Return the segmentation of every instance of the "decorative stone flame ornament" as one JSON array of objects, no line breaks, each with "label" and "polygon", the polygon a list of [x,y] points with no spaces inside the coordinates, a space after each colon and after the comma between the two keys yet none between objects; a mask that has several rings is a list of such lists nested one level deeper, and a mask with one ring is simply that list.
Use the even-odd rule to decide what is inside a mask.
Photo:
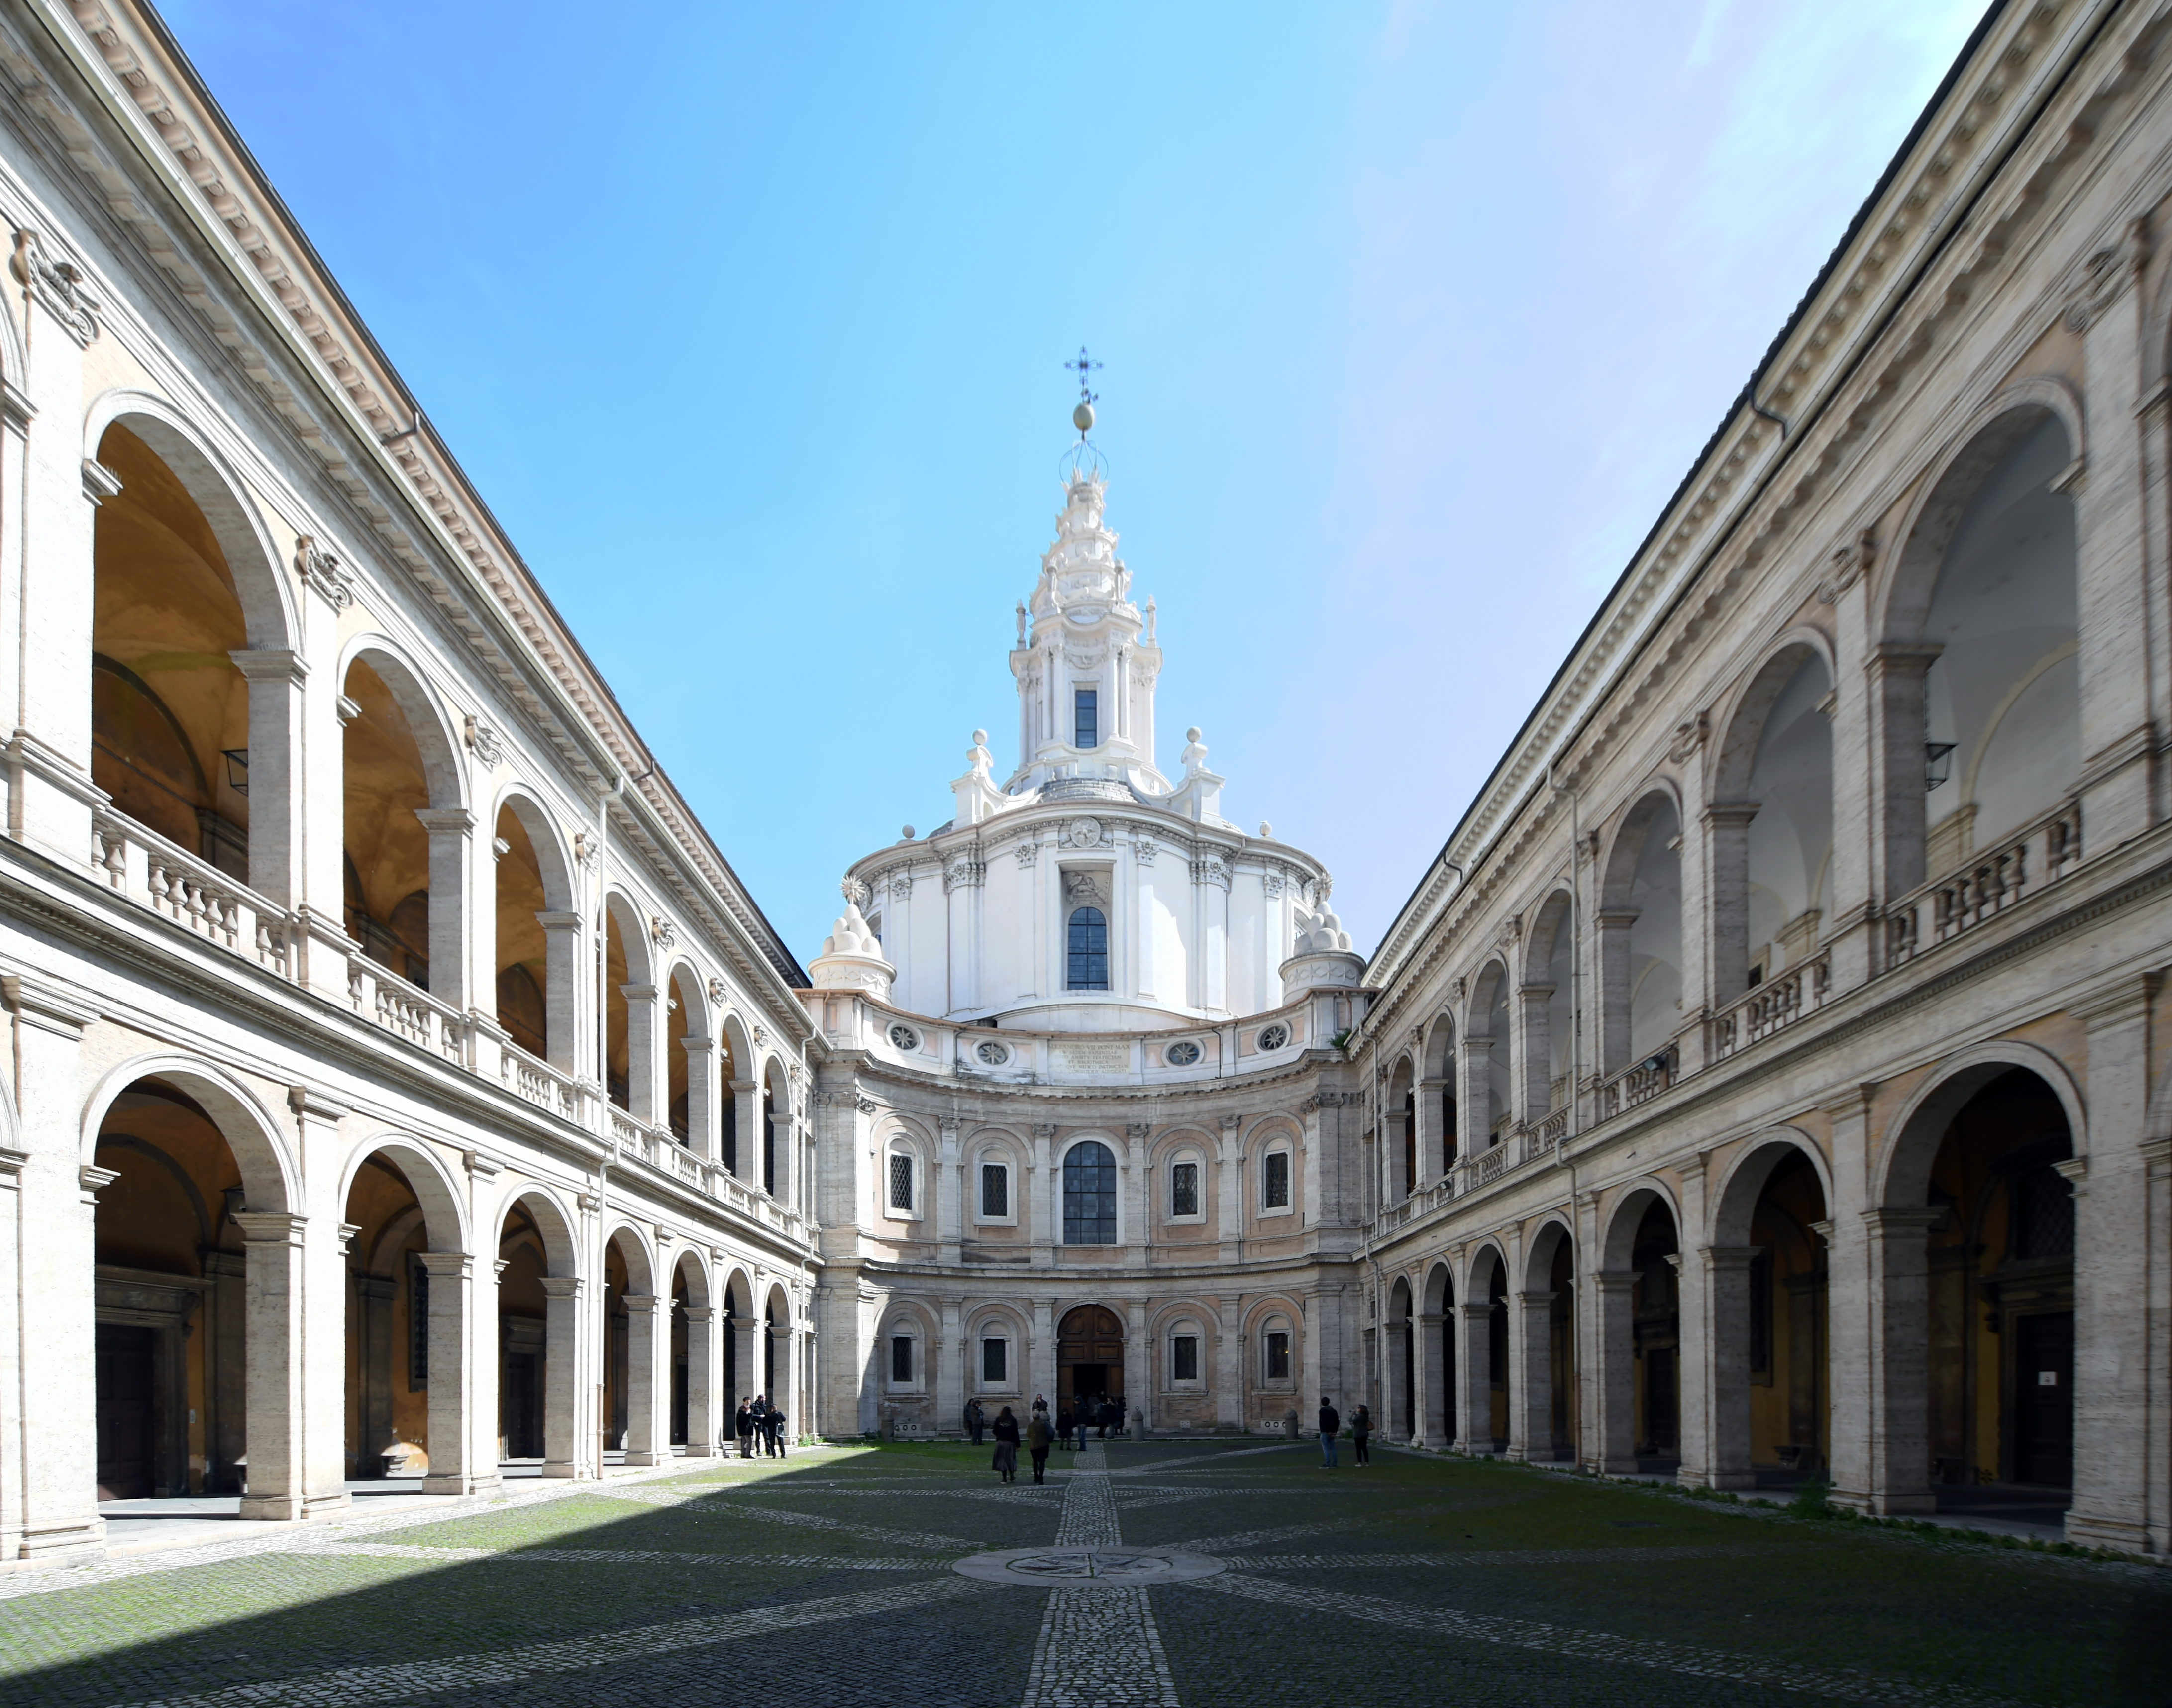
[{"label": "decorative stone flame ornament", "polygon": [[1324,892],[1317,912],[1298,907],[1296,942],[1293,954],[1281,965],[1284,1002],[1293,1002],[1306,991],[1320,988],[1355,988],[1362,975],[1364,959],[1353,952],[1350,936],[1341,929],[1338,917],[1328,910]]},{"label": "decorative stone flame ornament", "polygon": [[888,1002],[896,973],[885,957],[880,943],[865,921],[856,903],[848,900],[847,908],[809,969],[816,990],[863,990],[881,1002]]}]

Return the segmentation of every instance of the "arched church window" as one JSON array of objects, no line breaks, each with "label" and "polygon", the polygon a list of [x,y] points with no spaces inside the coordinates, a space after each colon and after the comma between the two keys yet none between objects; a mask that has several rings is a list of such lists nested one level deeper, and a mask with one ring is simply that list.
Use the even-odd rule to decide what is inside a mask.
[{"label": "arched church window", "polygon": [[1105,916],[1096,907],[1077,908],[1070,916],[1067,930],[1067,989],[1105,991],[1109,988],[1108,933]]},{"label": "arched church window", "polygon": [[1077,1144],[1066,1154],[1063,1168],[1063,1196],[1064,1243],[1075,1245],[1110,1245],[1116,1243],[1116,1170],[1112,1153],[1105,1145],[1089,1140]]}]

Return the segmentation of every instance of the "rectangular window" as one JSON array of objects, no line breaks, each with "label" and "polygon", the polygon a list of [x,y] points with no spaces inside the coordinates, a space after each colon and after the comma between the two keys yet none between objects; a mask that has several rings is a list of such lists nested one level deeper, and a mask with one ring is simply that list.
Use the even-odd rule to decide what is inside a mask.
[{"label": "rectangular window", "polygon": [[1188,1335],[1180,1335],[1173,1338],[1171,1344],[1171,1378],[1177,1383],[1198,1380],[1197,1337]]},{"label": "rectangular window", "polygon": [[417,1257],[411,1260],[410,1281],[409,1389],[420,1390],[427,1387],[429,1371],[430,1272]]},{"label": "rectangular window", "polygon": [[1006,1217],[1009,1215],[1008,1186],[1008,1167],[1003,1163],[982,1164],[981,1173],[981,1213],[984,1217]]},{"label": "rectangular window", "polygon": [[1270,1332],[1266,1336],[1266,1378],[1270,1380],[1285,1380],[1290,1378],[1290,1338],[1288,1332]]},{"label": "rectangular window", "polygon": [[909,1336],[895,1336],[891,1341],[891,1380],[894,1384],[909,1384],[913,1379],[913,1356],[914,1340]]},{"label": "rectangular window", "polygon": [[982,1341],[983,1361],[983,1383],[991,1385],[1001,1385],[1007,1382],[1007,1363],[1008,1341],[999,1339],[988,1339]]},{"label": "rectangular window", "polygon": [[909,1155],[894,1152],[890,1158],[890,1207],[910,1212],[913,1207],[912,1160]]},{"label": "rectangular window", "polygon": [[1099,746],[1098,720],[1098,692],[1097,689],[1082,688],[1075,690],[1075,746],[1083,749],[1091,749]]},{"label": "rectangular window", "polygon": [[1181,1217],[1199,1215],[1198,1180],[1199,1165],[1196,1163],[1184,1162],[1175,1164],[1172,1172],[1172,1215]]},{"label": "rectangular window", "polygon": [[1288,1208],[1290,1204],[1290,1157],[1288,1152],[1278,1151],[1268,1154],[1265,1160],[1264,1195],[1263,1207],[1270,1209]]}]

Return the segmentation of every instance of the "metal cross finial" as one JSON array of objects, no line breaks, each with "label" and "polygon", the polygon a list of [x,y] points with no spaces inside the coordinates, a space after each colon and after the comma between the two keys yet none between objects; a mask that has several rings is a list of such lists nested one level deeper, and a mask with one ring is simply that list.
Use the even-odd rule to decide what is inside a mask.
[{"label": "metal cross finial", "polygon": [[1075,371],[1079,377],[1082,401],[1090,404],[1098,400],[1097,395],[1089,389],[1089,376],[1091,371],[1099,369],[1104,363],[1089,357],[1086,347],[1082,344],[1078,357],[1062,364],[1068,370]]}]

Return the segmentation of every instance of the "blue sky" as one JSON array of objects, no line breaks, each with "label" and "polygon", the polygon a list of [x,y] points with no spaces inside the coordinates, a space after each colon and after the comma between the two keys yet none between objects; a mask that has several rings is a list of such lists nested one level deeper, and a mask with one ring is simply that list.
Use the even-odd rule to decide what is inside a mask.
[{"label": "blue sky", "polygon": [[1901,138],[1982,10],[1976,0],[1646,0],[1648,3],[712,7],[601,15],[587,5],[171,0],[170,25],[665,765],[794,951],[816,953],[850,859],[944,819],[973,728],[990,729],[999,772],[1013,764],[1012,614],[1050,537],[1073,388],[1059,365],[1083,341],[1097,354],[1110,514],[1138,594],[1159,600],[1163,765],[1200,723],[1231,815],[1319,854],[1361,948],[1380,935]]}]

